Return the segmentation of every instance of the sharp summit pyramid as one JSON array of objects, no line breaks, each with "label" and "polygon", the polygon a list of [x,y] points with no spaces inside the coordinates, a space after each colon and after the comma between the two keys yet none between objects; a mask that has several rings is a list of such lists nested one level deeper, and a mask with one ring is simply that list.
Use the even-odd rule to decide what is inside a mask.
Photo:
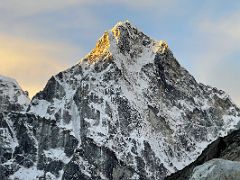
[{"label": "sharp summit pyramid", "polygon": [[[232,130],[239,127],[240,115],[240,110],[223,91],[197,82],[191,74],[179,64],[165,41],[155,41],[126,21],[117,23],[111,30],[105,32],[102,37],[98,40],[95,48],[74,66],[51,77],[44,89],[33,97],[26,110],[16,111],[5,110],[1,115],[0,123],[2,131],[0,135],[0,155],[1,159],[0,170],[0,179],[14,179],[14,177],[32,179],[39,177],[47,179],[79,179],[83,180],[98,179],[108,179],[112,180],[124,179],[162,179],[191,163],[198,157],[204,148],[218,137],[226,135]],[[3,136],[9,136],[5,140]]]}]

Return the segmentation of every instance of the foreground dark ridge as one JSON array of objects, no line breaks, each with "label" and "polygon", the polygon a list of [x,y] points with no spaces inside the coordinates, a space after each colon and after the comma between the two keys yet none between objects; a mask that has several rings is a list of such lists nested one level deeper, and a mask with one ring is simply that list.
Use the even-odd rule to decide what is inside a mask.
[{"label": "foreground dark ridge", "polygon": [[192,163],[183,169],[167,177],[166,180],[188,180],[192,176],[194,168],[205,163],[206,162],[211,160],[215,158],[219,158],[227,160],[236,161],[240,161],[240,130],[236,130],[227,136],[223,138],[221,137],[219,138],[208,146],[197,159],[197,160]]}]

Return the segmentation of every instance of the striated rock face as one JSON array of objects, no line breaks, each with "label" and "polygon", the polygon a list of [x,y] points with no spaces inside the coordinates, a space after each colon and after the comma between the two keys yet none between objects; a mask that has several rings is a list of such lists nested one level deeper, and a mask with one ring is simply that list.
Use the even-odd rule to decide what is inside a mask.
[{"label": "striated rock face", "polygon": [[37,117],[33,115],[16,113],[13,112],[6,115],[1,114],[1,134],[6,136],[0,136],[0,140],[1,144],[0,151],[1,162],[0,169],[0,179],[7,179],[8,176],[11,179],[17,178],[24,179],[36,179],[38,175],[38,177],[46,177],[46,172],[52,173],[56,177],[60,177],[64,166],[70,159],[74,152],[77,147],[78,142],[76,138],[71,135],[70,131],[58,127],[55,123],[50,121],[43,118]]},{"label": "striated rock face", "polygon": [[[0,179],[7,179],[11,172],[15,172],[17,169],[16,165],[11,163],[4,165],[5,162],[12,159],[14,155],[13,155],[15,151],[17,151],[18,142],[17,141],[17,137],[22,138],[23,141],[27,140],[25,137],[26,129],[24,129],[13,131],[13,126],[18,122],[10,121],[7,114],[25,112],[27,107],[30,103],[30,99],[28,98],[27,93],[23,91],[15,80],[4,76],[0,76]],[[25,145],[24,149],[29,152],[34,150],[31,142],[27,148]],[[30,161],[27,161],[28,166],[32,165]],[[19,160],[20,156],[16,156],[16,161]]]},{"label": "striated rock face", "polygon": [[[96,47],[76,65],[52,77],[48,82],[45,88],[34,97],[25,114],[17,114],[12,118],[13,114],[4,115],[2,119],[10,124],[11,128],[5,127],[7,133],[16,135],[19,129],[19,123],[29,137],[27,142],[23,143],[17,139],[17,146],[13,150],[20,146],[20,156],[30,157],[31,165],[27,166],[17,162],[15,153],[10,153],[10,158],[4,160],[3,169],[7,169],[4,178],[11,177],[21,177],[21,173],[30,178],[40,176],[49,179],[59,178],[68,179],[162,179],[171,173],[181,169],[195,160],[205,147],[219,136],[224,136],[231,130],[237,128],[240,118],[240,111],[223,91],[198,83],[175,59],[166,42],[162,41],[158,42],[152,39],[127,22],[120,22],[111,30],[107,31],[97,43]],[[32,151],[25,151],[27,145],[31,146]],[[8,165],[16,167],[11,169]]]}]

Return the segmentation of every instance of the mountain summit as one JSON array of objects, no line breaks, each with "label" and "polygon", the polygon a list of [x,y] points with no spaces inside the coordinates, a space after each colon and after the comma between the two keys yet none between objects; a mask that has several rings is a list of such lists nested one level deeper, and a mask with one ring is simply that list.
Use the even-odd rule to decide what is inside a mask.
[{"label": "mountain summit", "polygon": [[18,83],[14,79],[0,75],[0,113],[6,111],[14,110],[15,111],[20,111],[26,109],[30,102],[30,100],[28,97],[28,93],[22,90]]},{"label": "mountain summit", "polygon": [[[76,65],[52,77],[48,82],[45,88],[33,98],[25,114],[21,113],[10,113],[3,116],[2,121],[6,121],[10,128],[5,131],[12,134],[18,134],[18,144],[15,151],[6,151],[10,155],[5,158],[1,167],[6,175],[5,177],[17,178],[21,174],[29,178],[35,177],[72,179],[163,179],[168,175],[184,167],[194,161],[204,148],[219,136],[223,136],[239,126],[240,116],[240,111],[223,91],[198,83],[178,62],[174,57],[166,42],[153,40],[126,21],[119,23],[101,37],[98,41],[95,48]],[[24,128],[26,133],[21,134]],[[9,164],[17,169],[10,168]],[[16,160],[20,157],[21,161]]]},{"label": "mountain summit", "polygon": [[140,53],[144,47],[153,46],[155,47],[155,51],[160,51],[158,52],[164,53],[168,48],[168,47],[167,43],[162,41],[158,42],[155,41],[151,39],[142,32],[137,29],[137,28],[133,26],[127,21],[123,22],[120,22],[115,25],[112,29],[104,33],[104,34],[98,41],[95,48],[86,56],[86,59],[91,63],[92,63],[98,60],[102,60],[107,59],[111,60],[112,56],[118,52],[119,52],[125,55],[128,55],[132,58]]}]

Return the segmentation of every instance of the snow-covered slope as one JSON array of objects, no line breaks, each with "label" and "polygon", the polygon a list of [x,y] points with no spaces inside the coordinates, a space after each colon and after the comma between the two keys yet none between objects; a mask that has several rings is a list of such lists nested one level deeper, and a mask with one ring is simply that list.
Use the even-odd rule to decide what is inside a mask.
[{"label": "snow-covered slope", "polygon": [[0,75],[0,112],[14,110],[14,111],[19,110],[25,110],[28,105],[29,105],[30,101],[30,100],[28,97],[27,92],[24,92],[15,80],[11,78]]},{"label": "snow-covered slope", "polygon": [[214,159],[210,161],[203,164],[204,165],[199,166],[194,169],[192,177],[191,176],[190,180],[240,180],[240,162],[236,162],[222,159]]},{"label": "snow-covered slope", "polygon": [[29,112],[49,119],[55,120],[58,126],[68,128],[79,141],[79,148],[84,138],[89,138],[100,147],[105,147],[113,151],[118,159],[131,166],[143,178],[157,179],[184,167],[194,160],[208,144],[220,136],[226,135],[240,120],[239,110],[224,92],[197,82],[175,59],[166,42],[153,40],[134,27],[128,22],[120,22],[112,29],[106,32],[98,42],[95,49],[84,58],[75,66],[52,77],[43,91],[36,95],[33,100]]},{"label": "snow-covered slope", "polygon": [[[36,175],[36,168],[40,177],[51,177],[67,179],[161,179],[194,161],[204,148],[219,136],[225,135],[231,130],[237,127],[240,120],[240,111],[223,91],[198,83],[178,62],[174,57],[166,42],[162,41],[155,41],[127,22],[121,22],[104,34],[97,43],[95,48],[76,65],[52,77],[48,82],[45,88],[34,97],[25,115],[16,115],[12,114],[4,116],[3,120],[10,119],[13,124],[13,134],[19,133],[25,130],[24,139],[18,139],[18,143],[21,150],[21,156],[26,156],[24,165],[14,162],[18,168],[11,171],[11,177],[16,177],[20,172]],[[5,158],[4,173],[10,171],[6,164],[13,160],[15,156],[9,159]],[[32,145],[32,152],[25,148],[26,143]],[[33,162],[30,166],[26,165],[29,161]],[[53,152],[62,155],[56,156]]]}]

